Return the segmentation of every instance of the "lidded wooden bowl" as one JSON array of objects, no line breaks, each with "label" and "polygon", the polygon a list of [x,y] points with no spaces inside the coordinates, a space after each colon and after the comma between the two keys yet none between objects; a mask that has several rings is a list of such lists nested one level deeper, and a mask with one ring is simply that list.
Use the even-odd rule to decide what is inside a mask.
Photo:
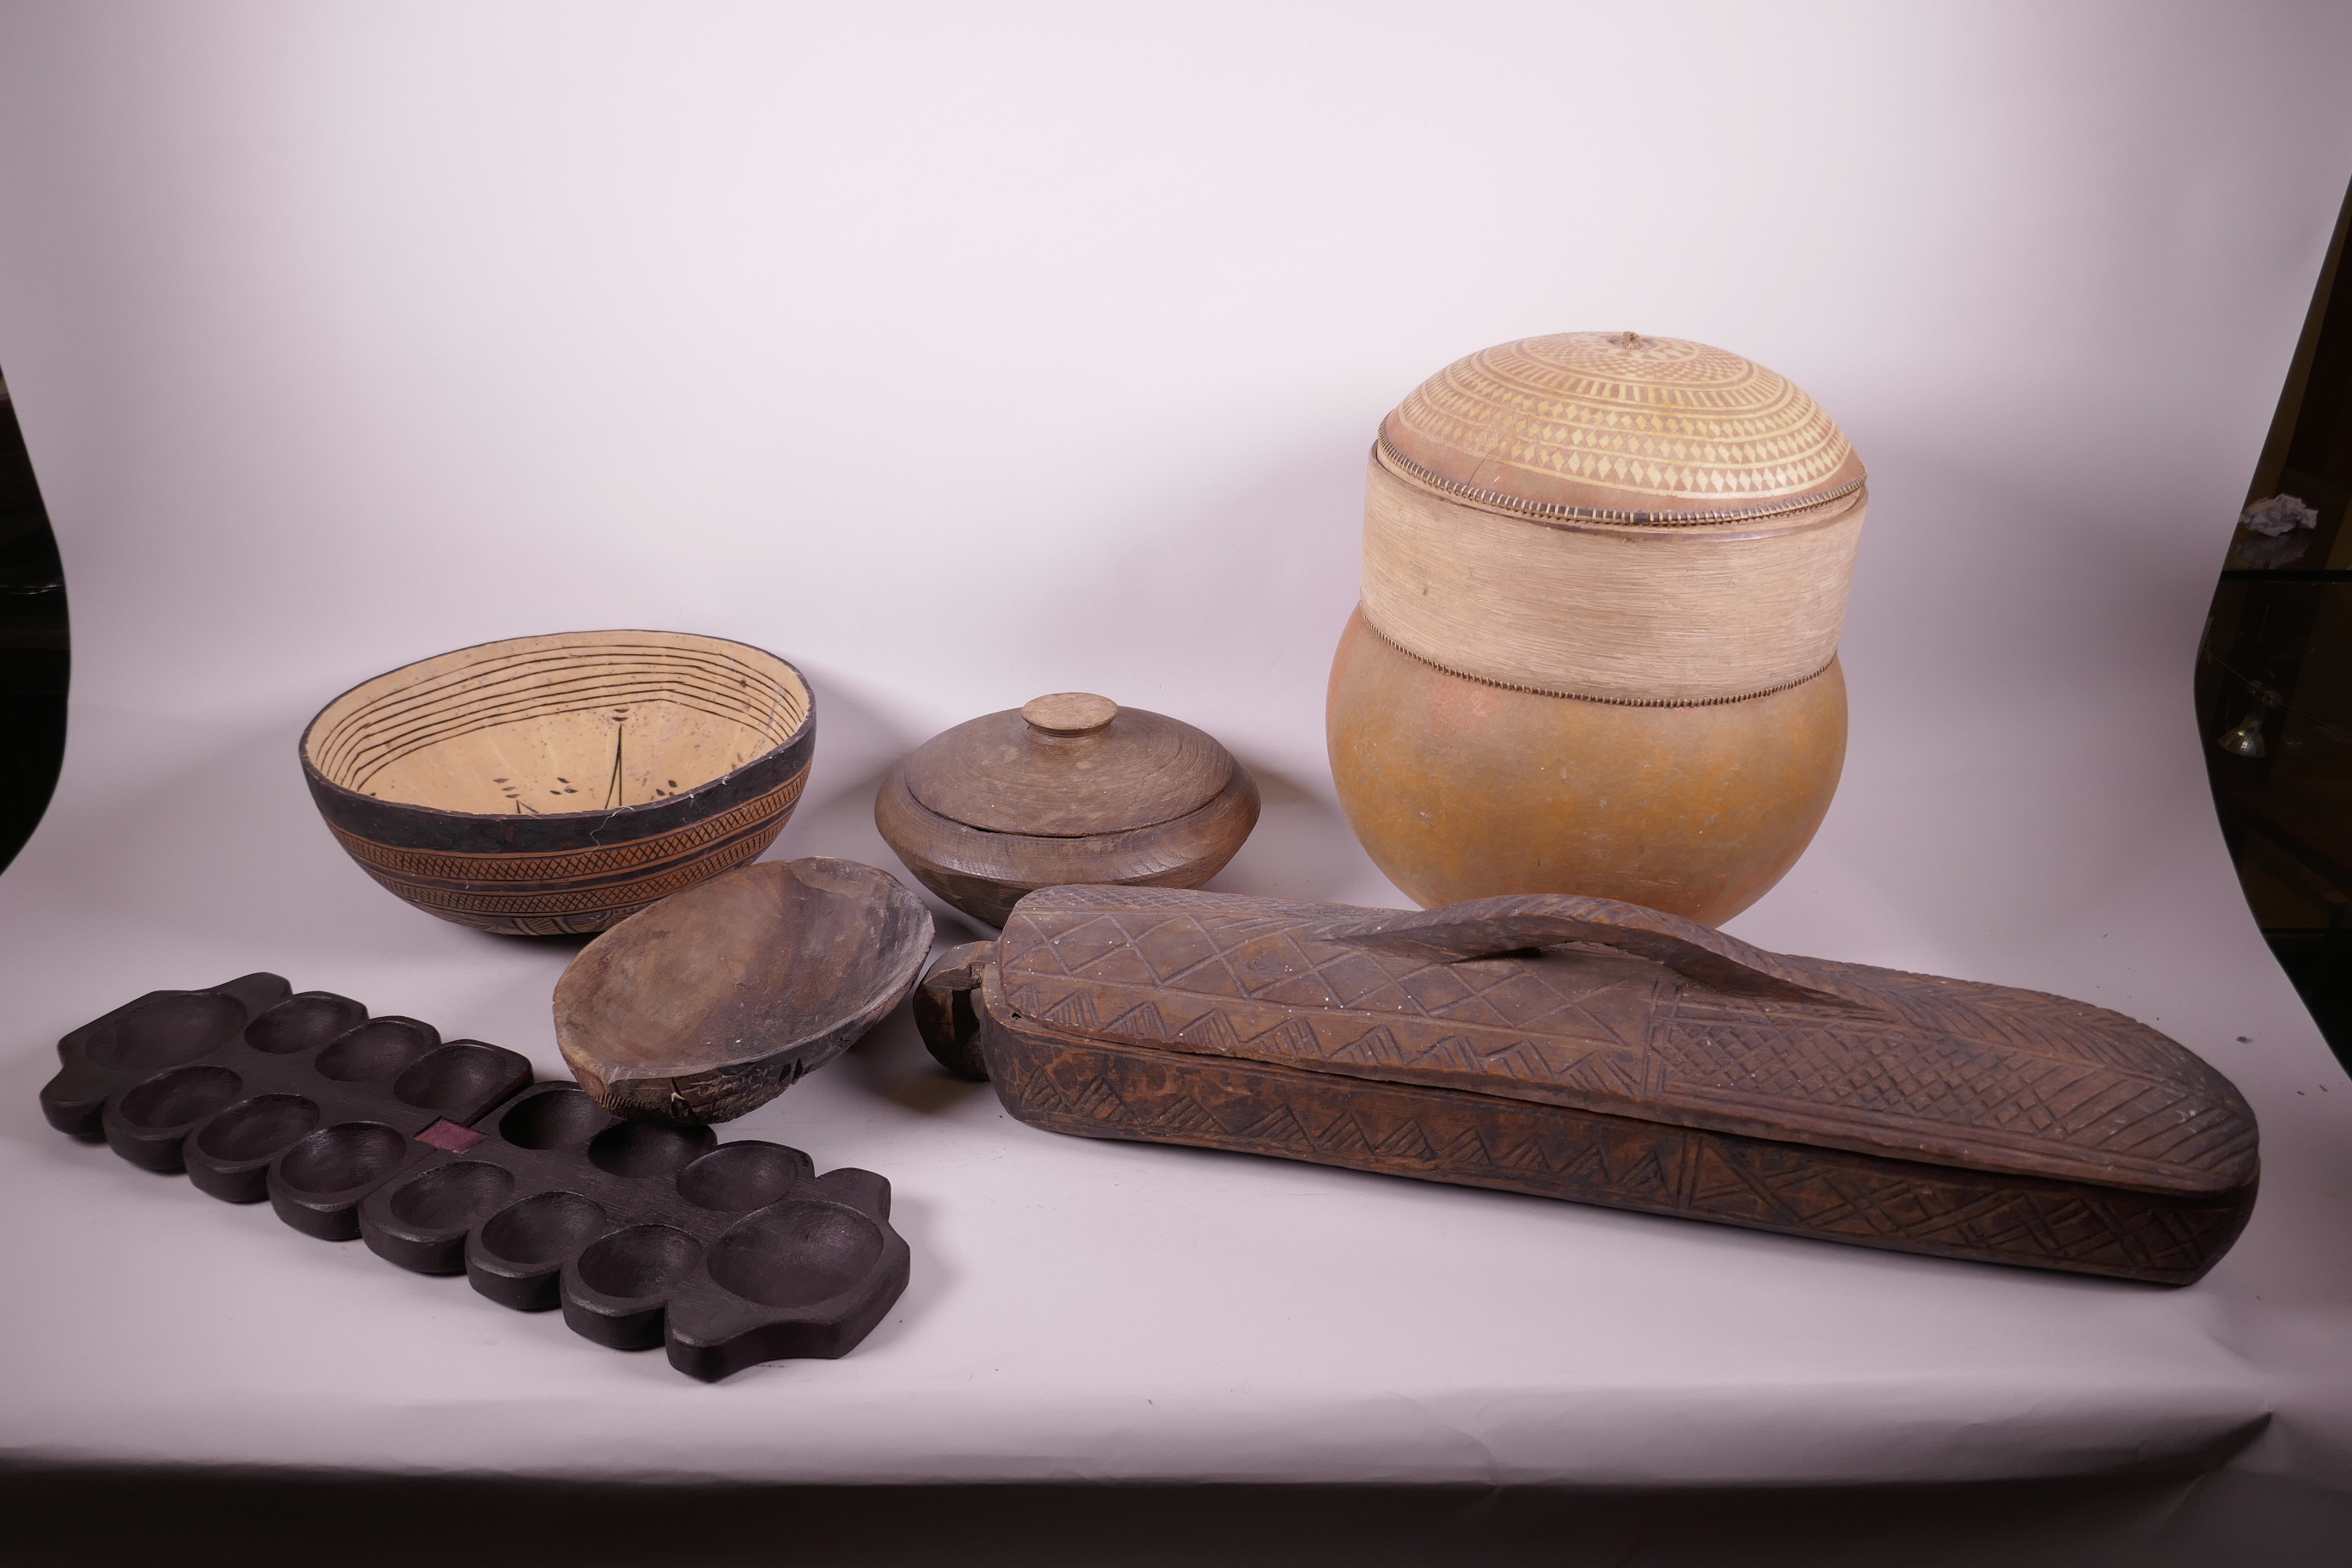
[{"label": "lidded wooden bowl", "polygon": [[304,731],[299,752],[313,800],[341,846],[373,879],[405,900],[445,920],[505,934],[596,932],[664,897],[759,856],[787,821],[803,789],[814,744],[814,695],[796,668],[775,655],[725,638],[618,629],[516,638],[456,650],[377,676],[331,701]]},{"label": "lidded wooden bowl", "polygon": [[1844,700],[1835,652],[1867,498],[1864,468],[1837,424],[1793,383],[1738,355],[1696,342],[1624,333],[1574,332],[1508,342],[1458,361],[1416,389],[1382,424],[1369,468],[1361,610],[1343,636],[1328,702],[1328,737],[1340,800],[1366,848],[1394,882],[1425,906],[1507,893],[1576,893],[1622,899],[1716,924],[1755,900],[1793,864],[1826,811],[1844,754]]},{"label": "lidded wooden bowl", "polygon": [[877,796],[876,819],[882,836],[919,880],[953,908],[1000,927],[1020,898],[1042,886],[1109,884],[1196,888],[1221,870],[1249,836],[1260,810],[1255,782],[1217,741],[1191,725],[1087,693],[1056,693],[956,726],[928,742],[888,773]]}]

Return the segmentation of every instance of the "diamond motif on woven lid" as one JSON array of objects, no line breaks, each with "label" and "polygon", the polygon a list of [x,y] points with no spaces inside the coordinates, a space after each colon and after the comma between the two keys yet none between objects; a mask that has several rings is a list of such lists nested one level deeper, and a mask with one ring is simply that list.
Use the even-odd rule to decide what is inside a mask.
[{"label": "diamond motif on woven lid", "polygon": [[1381,454],[1390,467],[1441,489],[1529,515],[1632,522],[1698,522],[1767,515],[1816,505],[1861,488],[1865,470],[1841,429],[1811,398],[1786,378],[1741,356],[1701,343],[1622,332],[1572,332],[1521,340],[1481,351],[1450,365],[1411,393],[1381,426]]}]

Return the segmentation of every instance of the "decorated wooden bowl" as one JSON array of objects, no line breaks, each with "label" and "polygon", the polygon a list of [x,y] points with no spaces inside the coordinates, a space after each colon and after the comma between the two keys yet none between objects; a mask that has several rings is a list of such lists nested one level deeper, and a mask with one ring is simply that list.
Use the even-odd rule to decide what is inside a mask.
[{"label": "decorated wooden bowl", "polygon": [[908,995],[930,951],[934,925],[928,909],[896,879],[875,868],[829,857],[740,867],[637,914],[587,945],[557,982],[552,1003],[557,1046],[582,1088],[608,1110],[635,1120],[697,1127],[742,1116],[845,1051]]},{"label": "decorated wooden bowl", "polygon": [[779,657],[738,642],[687,634],[614,629],[516,638],[456,650],[377,676],[335,699],[310,722],[299,748],[311,796],[341,845],[370,877],[409,903],[447,921],[504,934],[546,935],[597,932],[668,895],[755,858],[772,843],[802,795],[814,744],[814,696],[797,668]]},{"label": "decorated wooden bowl", "polygon": [[1039,888],[1070,883],[1198,888],[1229,863],[1256,824],[1261,802],[1253,778],[1216,740],[1189,724],[1089,693],[1062,692],[1034,699],[1023,708],[982,716],[935,736],[886,775],[877,795],[876,821],[881,836],[918,880],[946,902],[976,919],[1000,927],[1021,897]]}]

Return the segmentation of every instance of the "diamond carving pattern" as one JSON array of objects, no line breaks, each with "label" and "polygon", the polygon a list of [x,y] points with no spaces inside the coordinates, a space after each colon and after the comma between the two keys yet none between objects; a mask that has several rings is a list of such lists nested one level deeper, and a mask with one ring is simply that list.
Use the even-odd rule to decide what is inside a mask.
[{"label": "diamond carving pattern", "polygon": [[1072,888],[1034,895],[1021,905],[997,949],[1003,984],[1014,1012],[1092,1038],[1251,1060],[1342,1077],[1442,1088],[1683,1126],[2044,1177],[2121,1183],[2178,1192],[2215,1192],[2245,1185],[2254,1171],[2255,1126],[2235,1089],[2190,1053],[2132,1019],[2062,997],[1849,964],[1760,953],[1691,926],[1778,985],[1744,994],[1634,955],[1589,947],[1470,959],[1365,943],[1362,931],[1429,917],[1160,889]]},{"label": "diamond carving pattern", "polygon": [[2017,1181],[1985,1173],[1916,1163],[1397,1084],[1361,1084],[1336,1100],[1318,1074],[1247,1061],[1210,1060],[1127,1046],[1073,1040],[990,1013],[987,1060],[1004,1104],[1027,1123],[1067,1134],[1185,1143],[1585,1202],[1885,1248],[2174,1283],[2196,1279],[2237,1236],[2250,1208],[2242,1194],[2173,1196]]}]

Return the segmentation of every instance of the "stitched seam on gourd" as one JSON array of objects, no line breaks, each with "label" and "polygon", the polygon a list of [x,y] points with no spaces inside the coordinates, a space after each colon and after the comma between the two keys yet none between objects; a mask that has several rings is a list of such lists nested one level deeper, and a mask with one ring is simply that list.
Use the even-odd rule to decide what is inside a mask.
[{"label": "stitched seam on gourd", "polygon": [[1375,441],[1377,458],[1402,474],[1448,495],[1532,518],[1605,522],[1669,528],[1701,526],[1728,521],[1748,521],[1810,510],[1852,494],[1864,486],[1867,475],[1860,475],[1839,487],[1757,507],[1695,512],[1662,512],[1627,509],[1582,507],[1531,500],[1449,479],[1402,455],[1381,432]]}]

